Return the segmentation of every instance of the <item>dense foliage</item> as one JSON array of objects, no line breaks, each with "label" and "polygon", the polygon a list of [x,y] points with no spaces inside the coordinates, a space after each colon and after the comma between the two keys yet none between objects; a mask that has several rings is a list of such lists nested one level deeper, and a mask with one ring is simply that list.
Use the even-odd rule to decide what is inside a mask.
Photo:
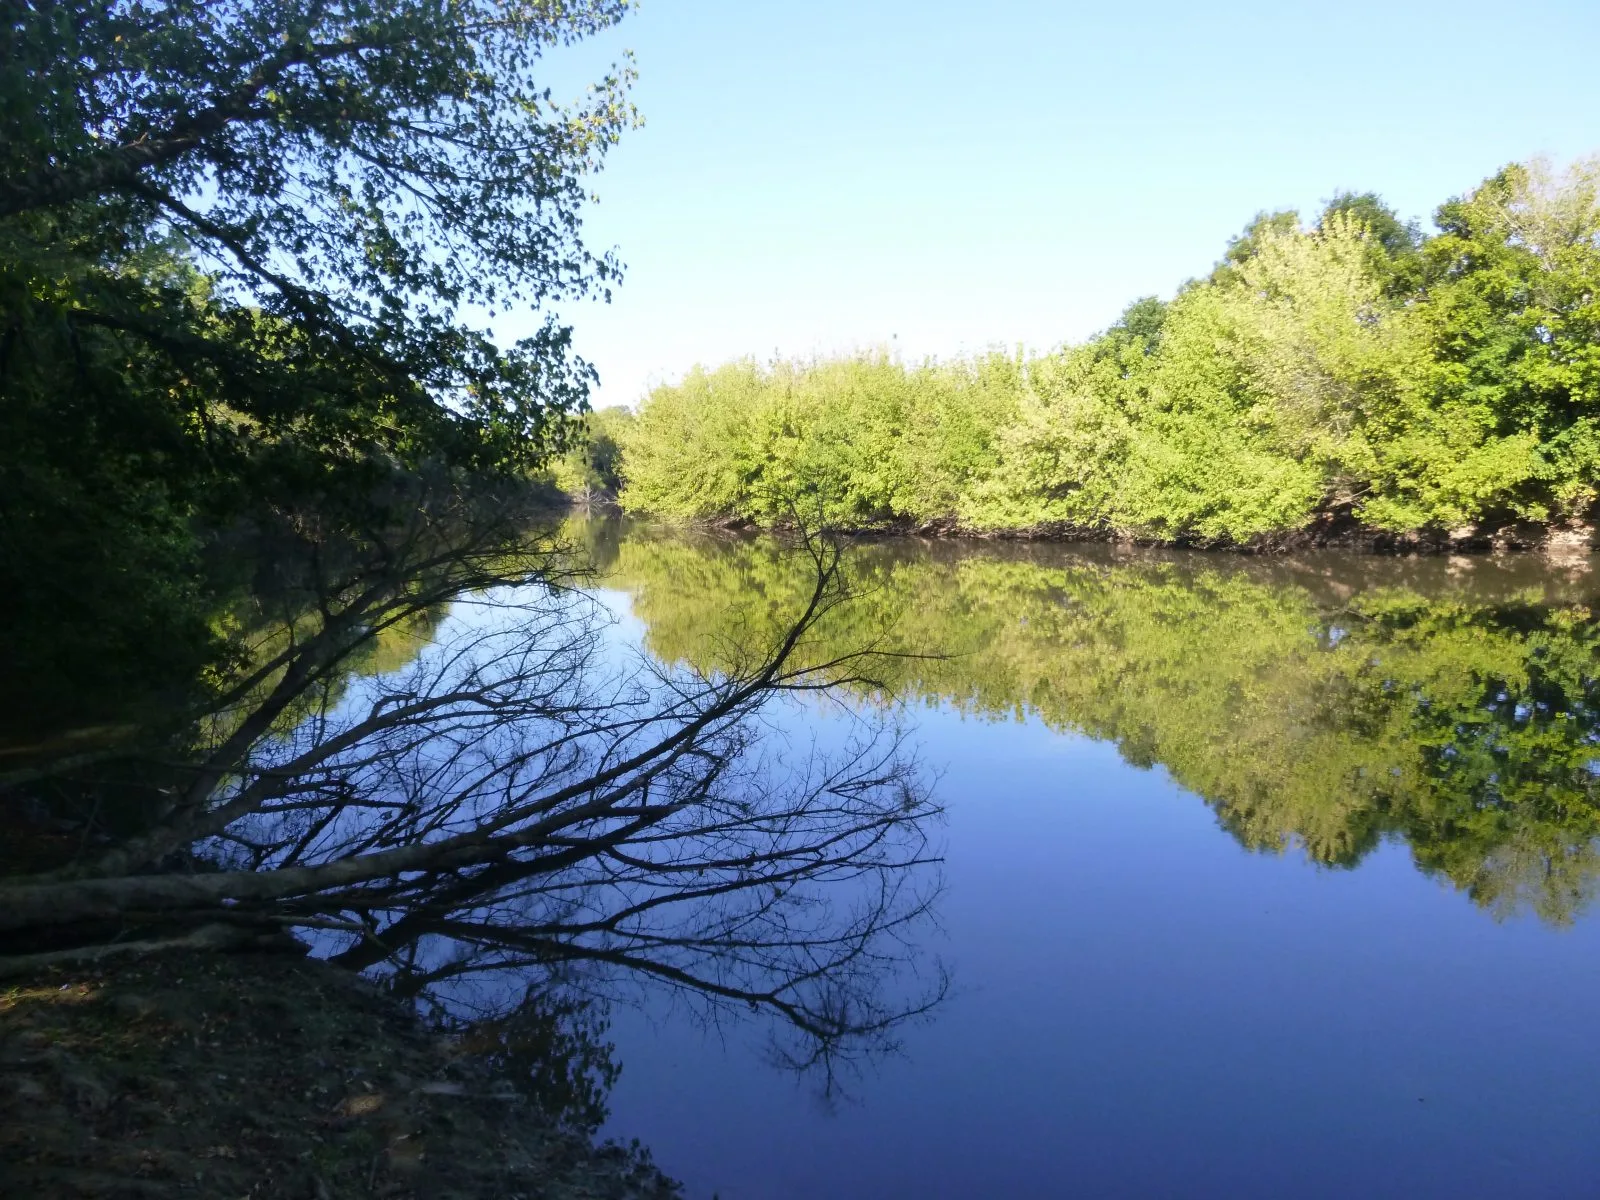
[{"label": "dense foliage", "polygon": [[611,286],[619,264],[584,248],[578,216],[588,177],[632,115],[624,69],[601,81],[576,106],[563,106],[538,82],[542,55],[616,21],[626,0],[361,0],[22,0],[0,22],[0,613],[8,631],[0,675],[29,692],[24,724],[45,716],[50,680],[100,711],[57,715],[112,717],[139,692],[189,679],[217,650],[206,619],[217,598],[201,567],[201,550],[222,531],[261,527],[354,533],[384,519],[398,496],[414,507],[418,477],[452,481],[528,471],[565,447],[592,374],[554,321],[510,347],[495,344],[486,322],[499,313]]},{"label": "dense foliage", "polygon": [[[1214,808],[1222,825],[1248,848],[1276,853],[1295,843],[1316,863],[1353,867],[1387,835],[1404,837],[1417,861],[1498,914],[1528,910],[1565,924],[1593,900],[1600,882],[1600,631],[1593,619],[1592,586],[1508,573],[1488,563],[1464,578],[1440,561],[1426,571],[1396,559],[1303,570],[1290,564],[948,547],[942,553],[882,542],[857,551],[855,585],[868,599],[833,613],[807,650],[822,659],[848,646],[876,644],[908,655],[884,666],[872,695],[923,699],[994,720],[1034,714],[1052,727],[1113,741],[1132,764],[1161,767]],[[772,539],[646,537],[641,531],[620,542],[610,578],[628,591],[652,652],[664,659],[717,669],[726,648],[778,625],[806,583]]]},{"label": "dense foliage", "polygon": [[1062,526],[1172,541],[1242,543],[1331,520],[1398,532],[1585,518],[1595,504],[1600,473],[1600,159],[1555,176],[1542,164],[1508,166],[1468,195],[1439,207],[1433,237],[1403,223],[1373,195],[1339,195],[1309,227],[1293,213],[1262,214],[1232,245],[1210,277],[1186,284],[1170,302],[1144,298],[1090,342],[1029,360],[994,354],[971,362],[905,367],[880,355],[807,363],[734,363],[653,391],[624,440],[625,506],[674,518],[733,517],[770,522],[798,495],[822,495],[843,524],[949,521],[980,530]]},{"label": "dense foliage", "polygon": [[564,494],[581,503],[591,503],[597,500],[613,500],[620,489],[621,439],[634,420],[633,411],[623,406],[613,406],[584,413],[578,422],[579,428],[573,444],[558,458],[552,460],[541,477]]},{"label": "dense foliage", "polygon": [[994,457],[996,432],[1015,418],[1023,365],[1004,356],[908,370],[882,356],[809,364],[778,363],[766,370],[751,363],[735,363],[711,372],[693,370],[680,386],[657,389],[623,436],[624,504],[630,508],[681,517],[739,516],[765,521],[781,517],[798,498],[812,491],[826,495],[842,520],[865,522],[890,514],[928,521],[957,511],[971,479]]}]

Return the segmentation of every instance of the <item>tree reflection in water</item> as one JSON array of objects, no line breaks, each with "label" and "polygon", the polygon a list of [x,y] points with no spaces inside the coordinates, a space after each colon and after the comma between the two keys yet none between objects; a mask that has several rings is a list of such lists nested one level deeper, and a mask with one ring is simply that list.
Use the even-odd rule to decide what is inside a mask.
[{"label": "tree reflection in water", "polygon": [[[1295,844],[1318,865],[1352,867],[1385,838],[1404,839],[1420,869],[1447,879],[1497,916],[1530,909],[1551,924],[1571,922],[1593,898],[1600,869],[1600,626],[1594,618],[1600,583],[1585,565],[1564,572],[1541,560],[1396,560],[1322,554],[1271,562],[1216,555],[1060,547],[996,547],[885,541],[859,547],[856,574],[871,601],[829,614],[816,630],[812,652],[822,657],[862,641],[944,656],[888,659],[887,676],[863,694],[942,703],[986,719],[1035,716],[1054,728],[1114,742],[1134,766],[1161,766],[1214,809],[1222,826],[1249,849],[1278,853]],[[718,638],[775,630],[804,590],[804,579],[769,542],[749,538],[671,536],[637,529],[609,545],[610,583],[628,591],[654,653],[667,662],[716,668]]]},{"label": "tree reflection in water", "polygon": [[[937,808],[891,711],[852,714],[837,745],[786,737],[771,708],[784,699],[877,685],[889,658],[873,643],[815,655],[813,629],[856,599],[850,572],[829,541],[802,535],[789,545],[812,583],[771,639],[723,641],[714,667],[663,666],[609,638],[607,611],[579,589],[571,554],[537,538],[467,542],[429,519],[337,578],[320,578],[313,599],[262,637],[182,752],[125,751],[91,767],[98,786],[139,779],[152,798],[138,829],[55,870],[10,877],[0,887],[1,970],[19,974],[52,963],[135,955],[169,945],[225,949],[292,930],[310,931],[335,964],[379,973],[397,991],[464,1017],[474,999],[491,998],[483,1027],[523,1046],[539,1012],[574,1013],[560,993],[603,994],[617,981],[644,976],[710,1007],[760,1011],[777,1020],[785,1063],[824,1072],[892,1045],[899,1025],[930,1010],[946,986],[938,969],[915,976],[916,936],[938,891],[938,865],[926,838]],[[410,636],[416,655],[374,654],[375,638]],[[84,766],[46,766],[32,784],[84,771]]]}]

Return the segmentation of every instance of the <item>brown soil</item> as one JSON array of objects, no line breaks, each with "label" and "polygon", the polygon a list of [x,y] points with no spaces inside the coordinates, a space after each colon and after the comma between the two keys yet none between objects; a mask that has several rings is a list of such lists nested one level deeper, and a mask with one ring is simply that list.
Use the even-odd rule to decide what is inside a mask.
[{"label": "brown soil", "polygon": [[132,965],[52,971],[0,991],[0,1195],[11,1197],[194,1197],[341,1200],[349,1196],[441,1200],[674,1198],[678,1191],[637,1148],[597,1147],[581,1136],[556,1129],[491,1068],[426,1027],[413,1013],[362,980],[315,961],[284,953],[186,954],[155,956]]}]

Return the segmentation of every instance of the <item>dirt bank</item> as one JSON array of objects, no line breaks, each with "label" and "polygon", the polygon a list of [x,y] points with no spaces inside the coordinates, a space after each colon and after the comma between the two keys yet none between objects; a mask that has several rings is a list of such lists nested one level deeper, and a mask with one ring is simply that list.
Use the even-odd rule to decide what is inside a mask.
[{"label": "dirt bank", "polygon": [[0,1191],[6,1197],[206,1197],[326,1200],[367,1197],[461,1200],[666,1198],[679,1192],[638,1150],[594,1146],[586,1137],[557,1128],[519,1092],[514,1081],[359,978],[291,953],[167,955],[113,968],[50,971],[0,990]]}]

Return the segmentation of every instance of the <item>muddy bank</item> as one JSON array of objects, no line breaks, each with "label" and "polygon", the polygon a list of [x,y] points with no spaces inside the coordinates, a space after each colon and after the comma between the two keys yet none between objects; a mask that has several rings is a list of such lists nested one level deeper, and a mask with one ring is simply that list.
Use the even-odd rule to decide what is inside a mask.
[{"label": "muddy bank", "polygon": [[[1137,535],[1105,527],[1052,523],[1013,528],[976,528],[953,518],[922,521],[895,519],[833,530],[850,538],[912,537],[968,540],[1114,544],[1153,548],[1198,550],[1243,554],[1279,554],[1330,548],[1383,555],[1471,554],[1541,552],[1560,560],[1600,552],[1600,527],[1589,521],[1560,524],[1521,522],[1484,523],[1454,528],[1400,532],[1373,528],[1337,515],[1327,515],[1300,529],[1262,535],[1240,543],[1184,537],[1167,539]],[[695,528],[733,532],[759,532],[763,527],[741,517],[721,517],[686,523]]]},{"label": "muddy bank", "polygon": [[408,1009],[357,977],[292,953],[172,954],[114,967],[45,971],[0,989],[0,1195],[8,1197],[240,1197],[330,1200],[358,1197],[476,1200],[596,1198],[600,1200],[666,1200],[680,1193],[641,1150],[593,1144],[581,1131],[564,1127],[530,1099],[526,1083],[458,1038],[433,1030]]}]

